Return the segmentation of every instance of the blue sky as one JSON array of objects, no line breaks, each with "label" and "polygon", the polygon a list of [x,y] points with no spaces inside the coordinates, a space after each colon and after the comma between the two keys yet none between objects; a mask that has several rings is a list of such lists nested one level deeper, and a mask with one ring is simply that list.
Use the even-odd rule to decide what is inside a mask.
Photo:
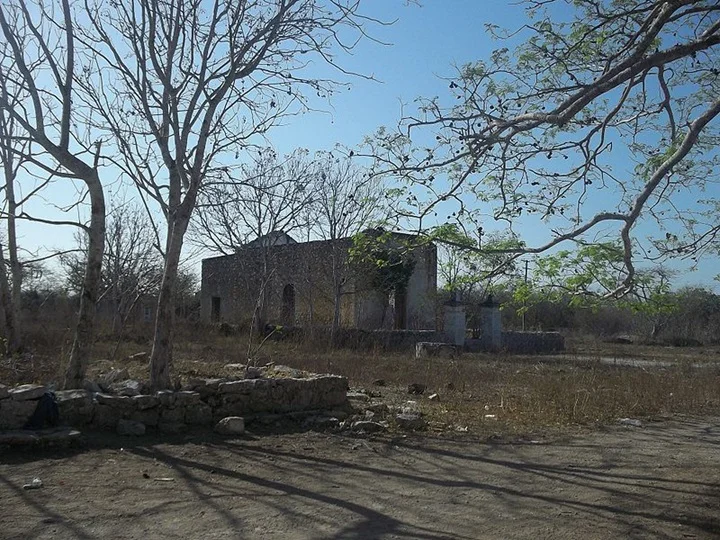
[{"label": "blue sky", "polygon": [[[392,26],[370,28],[370,33],[385,45],[366,40],[360,43],[352,56],[338,56],[338,62],[348,70],[374,76],[378,82],[340,76],[349,82],[349,87],[334,95],[329,103],[313,101],[313,105],[326,111],[290,118],[287,125],[277,127],[268,133],[268,139],[282,153],[289,152],[300,146],[314,151],[332,148],[337,143],[353,147],[382,125],[394,127],[400,117],[402,103],[411,111],[415,97],[445,96],[449,99],[447,78],[456,75],[456,66],[487,57],[499,44],[487,36],[484,25],[489,22],[505,28],[516,28],[526,22],[522,7],[504,0],[422,0],[420,5],[402,0],[368,0],[364,9],[368,15],[387,21],[397,20]],[[72,247],[73,228],[22,223],[20,241],[29,249],[42,253],[51,249]],[[76,189],[64,179],[45,192],[44,199],[36,201],[28,210],[37,215],[58,215],[50,204],[70,204],[77,196]],[[718,273],[717,260],[707,260],[696,273],[684,273],[678,284],[702,284],[713,286],[712,277]],[[133,194],[133,188],[119,186],[113,173],[108,172],[110,197],[124,192],[129,199]],[[541,240],[536,228],[526,227],[519,230],[530,244]]]}]

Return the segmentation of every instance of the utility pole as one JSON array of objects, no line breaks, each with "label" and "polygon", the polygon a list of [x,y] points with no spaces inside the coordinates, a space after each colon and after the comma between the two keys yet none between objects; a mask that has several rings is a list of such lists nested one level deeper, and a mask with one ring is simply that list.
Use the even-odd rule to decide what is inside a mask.
[{"label": "utility pole", "polygon": [[[524,299],[523,302],[522,325],[522,331],[524,332],[526,329],[526,299]],[[525,259],[524,282],[526,286],[528,282],[528,269],[529,261]]]}]

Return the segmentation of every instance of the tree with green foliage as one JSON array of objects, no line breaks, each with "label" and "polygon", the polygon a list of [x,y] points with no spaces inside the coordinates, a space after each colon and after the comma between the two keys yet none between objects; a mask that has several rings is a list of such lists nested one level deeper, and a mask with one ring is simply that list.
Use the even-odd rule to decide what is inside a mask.
[{"label": "tree with green foliage", "polygon": [[355,235],[349,251],[349,260],[354,273],[361,282],[356,283],[356,292],[364,287],[381,292],[383,299],[383,316],[382,325],[391,298],[405,292],[415,267],[416,261],[413,255],[413,249],[418,245],[413,237],[406,238],[381,229],[373,229]]},{"label": "tree with green foliage", "polygon": [[421,230],[440,213],[467,230],[475,230],[489,221],[544,229],[549,235],[537,245],[485,250],[480,246],[467,246],[469,250],[515,254],[550,252],[574,241],[580,250],[603,249],[612,241],[618,265],[603,275],[582,274],[572,286],[587,292],[617,298],[635,290],[641,278],[637,261],[662,262],[672,257],[697,258],[716,247],[720,224],[713,197],[701,195],[717,188],[720,99],[720,7],[715,0],[526,0],[528,21],[519,32],[507,33],[490,24],[486,30],[508,44],[494,51],[488,59],[464,66],[449,85],[453,103],[446,104],[439,98],[421,99],[417,112],[402,119],[397,133],[383,128],[368,144],[384,170],[404,182],[406,204],[402,215],[415,217]]},{"label": "tree with green foliage", "polygon": [[498,280],[517,274],[517,257],[508,251],[524,247],[524,243],[511,233],[492,233],[485,239],[479,238],[477,242],[465,234],[454,224],[446,224],[429,230],[428,237],[440,247],[438,267],[439,276],[446,290],[458,292],[463,298],[476,292],[487,293]]}]

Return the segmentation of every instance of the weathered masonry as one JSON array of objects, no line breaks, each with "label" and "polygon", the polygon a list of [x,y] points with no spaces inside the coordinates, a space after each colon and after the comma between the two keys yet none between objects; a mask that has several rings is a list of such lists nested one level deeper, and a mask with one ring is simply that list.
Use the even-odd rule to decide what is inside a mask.
[{"label": "weathered masonry", "polygon": [[[256,311],[263,323],[297,326],[312,325],[331,325],[336,315],[340,326],[368,329],[434,329],[437,280],[437,251],[435,245],[426,243],[409,249],[409,257],[412,261],[412,270],[406,286],[389,291],[373,286],[364,274],[350,263],[349,250],[354,242],[349,238],[327,241],[297,242],[285,233],[274,233],[239,248],[236,254],[206,259],[202,261],[201,316],[204,321],[247,325]],[[409,245],[416,236],[392,233],[392,242]]]}]

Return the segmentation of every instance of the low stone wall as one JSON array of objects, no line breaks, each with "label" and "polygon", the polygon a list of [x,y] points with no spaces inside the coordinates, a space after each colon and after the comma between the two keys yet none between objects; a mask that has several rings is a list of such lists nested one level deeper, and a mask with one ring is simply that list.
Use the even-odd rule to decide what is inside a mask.
[{"label": "low stone wall", "polygon": [[505,351],[517,354],[527,354],[550,353],[565,350],[565,344],[564,336],[558,332],[502,332],[502,346]]},{"label": "low stone wall", "polygon": [[337,331],[336,342],[337,346],[358,349],[365,349],[380,348],[386,350],[413,350],[418,342],[435,342],[440,341],[441,337],[435,330],[367,330],[351,328],[342,328]]},{"label": "low stone wall", "polygon": [[465,346],[468,351],[473,352],[495,352],[500,351],[513,354],[541,354],[557,352],[565,349],[565,343],[564,336],[558,332],[521,332],[502,332],[501,337],[501,344],[500,348],[493,348],[484,338],[466,340]]},{"label": "low stone wall", "polygon": [[[387,350],[413,350],[417,342],[427,342],[438,341],[442,339],[442,335],[434,330],[371,330],[356,328],[341,327],[337,329],[334,338],[336,347],[365,350],[376,348]],[[293,340],[305,340],[310,339],[320,342],[329,343],[331,334],[331,328],[321,327],[312,329],[296,326],[292,327],[286,326],[269,326],[267,339],[272,341]]]},{"label": "low stone wall", "polygon": [[[305,378],[265,378],[234,380],[216,379],[193,379],[180,391],[163,391],[150,395],[123,396],[95,393],[85,390],[55,391],[61,422],[77,427],[86,426],[97,429],[125,431],[138,433],[148,428],[167,433],[180,432],[190,426],[209,426],[226,416],[244,416],[265,413],[284,413],[332,409],[346,405],[348,382],[344,377],[324,375]],[[33,413],[41,396],[46,392],[45,386],[26,385],[12,389],[0,385],[0,430],[21,429]]]}]

